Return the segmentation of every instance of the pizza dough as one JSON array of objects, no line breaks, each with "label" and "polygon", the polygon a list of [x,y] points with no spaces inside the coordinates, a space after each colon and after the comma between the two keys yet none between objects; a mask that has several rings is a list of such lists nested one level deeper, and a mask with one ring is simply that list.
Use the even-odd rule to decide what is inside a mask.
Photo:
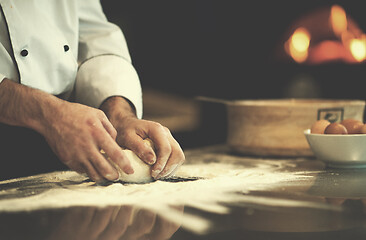
[{"label": "pizza dough", "polygon": [[[121,168],[114,163],[110,158],[106,156],[106,157],[109,161],[117,170],[119,174],[119,180],[124,182],[135,183],[145,183],[150,182],[154,180],[151,176],[151,168],[152,166],[147,164],[138,157],[133,151],[126,149],[122,150],[128,158],[135,173],[131,174],[127,174],[121,170]],[[145,139],[144,142],[148,145],[154,149],[152,141],[149,139]],[[102,154],[105,154],[103,150],[102,149]]]},{"label": "pizza dough", "polygon": [[118,170],[119,176],[119,180],[123,181],[123,182],[144,183],[153,181],[153,179],[151,176],[151,165],[146,164],[146,163],[139,158],[135,153],[130,150],[123,150],[126,155],[130,161],[132,167],[135,173],[131,174],[127,174],[122,171],[117,165],[116,168]]}]

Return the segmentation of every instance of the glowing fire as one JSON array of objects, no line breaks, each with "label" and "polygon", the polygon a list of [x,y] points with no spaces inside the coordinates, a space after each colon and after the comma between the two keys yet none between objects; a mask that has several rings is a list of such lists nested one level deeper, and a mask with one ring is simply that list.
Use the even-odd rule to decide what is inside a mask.
[{"label": "glowing fire", "polygon": [[364,60],[365,60],[366,54],[366,43],[365,39],[352,39],[349,44],[350,50],[353,56],[356,60],[360,62]]},{"label": "glowing fire", "polygon": [[285,50],[297,63],[302,63],[307,61],[311,63],[318,63],[335,60],[341,60],[347,62],[363,62],[366,58],[366,35],[352,22],[350,22],[344,9],[338,5],[334,5],[330,8],[329,17],[329,23],[330,31],[324,28],[324,33],[328,32],[333,32],[333,36],[329,36],[322,39],[316,43],[311,44],[311,36],[312,30],[317,28],[315,24],[320,24],[314,21],[313,25],[305,26],[300,25],[292,34],[285,44]]},{"label": "glowing fire", "polygon": [[296,62],[300,63],[304,62],[307,59],[308,55],[308,51],[310,43],[310,33],[304,28],[299,27],[301,28],[296,29],[289,40],[286,45],[287,45],[286,49],[288,52]]},{"label": "glowing fire", "polygon": [[332,28],[334,32],[337,36],[341,36],[343,32],[347,31],[347,18],[346,13],[343,8],[338,5],[333,5],[331,8],[330,21]]}]

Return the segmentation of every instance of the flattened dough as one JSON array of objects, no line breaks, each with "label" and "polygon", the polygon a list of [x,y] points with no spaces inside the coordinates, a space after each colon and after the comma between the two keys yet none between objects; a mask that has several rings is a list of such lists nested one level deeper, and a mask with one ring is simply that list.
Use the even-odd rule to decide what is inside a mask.
[{"label": "flattened dough", "polygon": [[[151,166],[147,164],[138,157],[133,151],[127,149],[123,149],[124,152],[130,161],[132,167],[135,173],[131,174],[127,174],[122,171],[115,163],[106,156],[106,157],[109,161],[117,170],[119,174],[119,180],[124,181],[122,182],[137,183],[145,183],[150,182],[154,180],[151,176]],[[148,145],[154,149],[152,141],[149,139],[145,139],[144,142]]]}]

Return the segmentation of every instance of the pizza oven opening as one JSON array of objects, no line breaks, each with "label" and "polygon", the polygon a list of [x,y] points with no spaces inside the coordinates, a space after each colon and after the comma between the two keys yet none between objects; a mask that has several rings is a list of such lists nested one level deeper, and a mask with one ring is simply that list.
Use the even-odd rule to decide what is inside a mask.
[{"label": "pizza oven opening", "polygon": [[275,56],[273,60],[273,72],[277,73],[276,78],[283,78],[282,82],[283,86],[280,97],[308,98],[365,99],[364,93],[361,89],[366,75],[366,68],[365,64],[366,54],[366,34],[355,19],[339,4],[333,4],[312,9],[299,15],[296,19],[289,24],[286,30],[281,37],[275,48]]},{"label": "pizza oven opening", "polygon": [[349,64],[355,64],[364,62],[366,57],[366,35],[351,16],[348,15],[343,7],[339,5],[333,5],[314,10],[301,16],[289,26],[288,30],[284,37],[283,50],[286,56],[297,63],[306,64],[320,64],[330,62],[343,62]]}]

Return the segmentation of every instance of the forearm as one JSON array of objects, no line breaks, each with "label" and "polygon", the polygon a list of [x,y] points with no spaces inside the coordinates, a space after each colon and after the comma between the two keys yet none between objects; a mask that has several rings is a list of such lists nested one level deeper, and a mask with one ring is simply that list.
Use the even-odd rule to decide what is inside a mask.
[{"label": "forearm", "polygon": [[34,129],[39,132],[43,132],[47,124],[47,120],[62,103],[63,101],[52,95],[39,90],[28,87],[14,82],[8,79],[4,79],[0,84],[0,122],[11,125],[20,126]]},{"label": "forearm", "polygon": [[106,115],[113,125],[125,117],[132,117],[136,118],[136,112],[131,103],[126,99],[122,97],[118,96],[114,96],[105,100],[100,107],[100,108]]}]

